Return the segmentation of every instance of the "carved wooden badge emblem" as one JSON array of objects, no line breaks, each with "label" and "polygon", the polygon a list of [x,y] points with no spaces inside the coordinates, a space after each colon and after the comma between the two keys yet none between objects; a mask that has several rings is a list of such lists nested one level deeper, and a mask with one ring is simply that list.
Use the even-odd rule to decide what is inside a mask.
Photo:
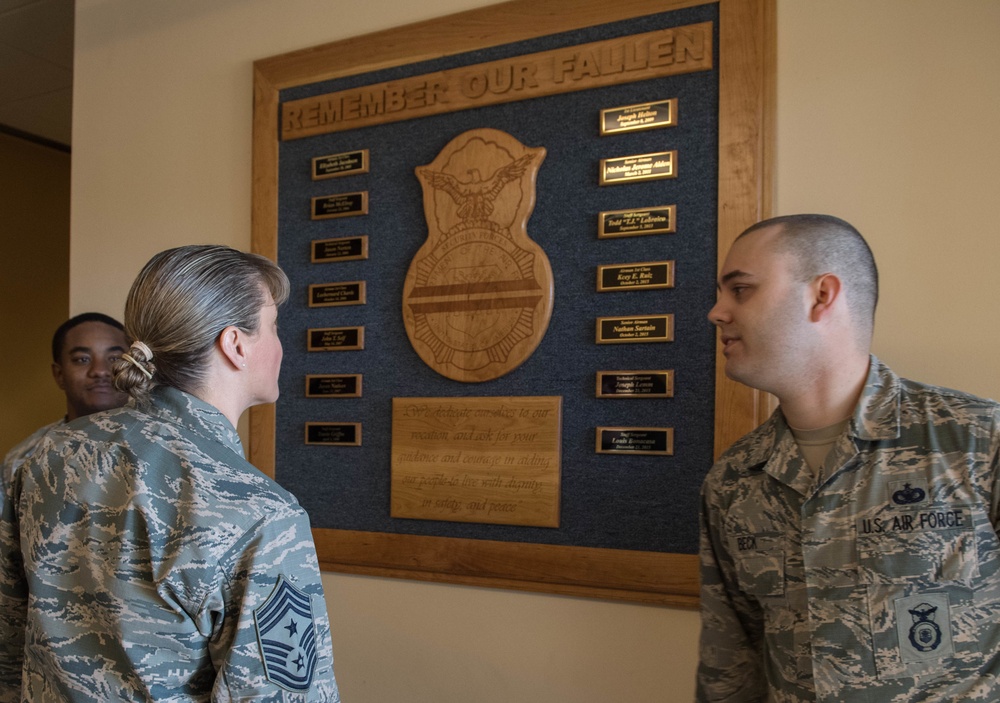
[{"label": "carved wooden badge emblem", "polygon": [[543,148],[528,148],[506,132],[483,128],[466,132],[453,139],[430,164],[415,169],[422,186],[428,237],[411,262],[403,288],[403,321],[411,343],[425,363],[442,375],[462,382],[480,382],[500,377],[522,364],[535,351],[549,324],[553,302],[552,270],[543,249],[527,236],[526,223],[534,208],[536,175],[547,151]]}]

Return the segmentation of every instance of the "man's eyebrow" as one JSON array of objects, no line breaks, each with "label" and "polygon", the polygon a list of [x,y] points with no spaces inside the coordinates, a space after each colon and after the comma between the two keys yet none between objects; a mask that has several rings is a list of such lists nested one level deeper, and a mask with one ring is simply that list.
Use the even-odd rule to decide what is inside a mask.
[{"label": "man's eyebrow", "polygon": [[718,288],[736,278],[743,277],[749,277],[753,275],[749,273],[738,269],[724,274],[719,280],[717,287]]},{"label": "man's eyebrow", "polygon": [[[94,353],[92,348],[85,346],[79,345],[69,349],[65,352],[68,356],[77,353],[93,354]],[[126,348],[120,345],[115,345],[107,348],[107,351],[112,352],[124,352]]]}]

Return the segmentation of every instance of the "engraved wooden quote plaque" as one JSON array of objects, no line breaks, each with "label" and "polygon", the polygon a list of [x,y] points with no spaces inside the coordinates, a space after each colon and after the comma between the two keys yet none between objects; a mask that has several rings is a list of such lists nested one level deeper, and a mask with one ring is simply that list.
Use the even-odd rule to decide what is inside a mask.
[{"label": "engraved wooden quote plaque", "polygon": [[410,264],[403,288],[403,322],[410,341],[421,359],[442,376],[464,382],[479,382],[495,379],[518,367],[535,351],[549,324],[554,298],[552,270],[544,250],[527,236],[527,221],[534,209],[536,176],[547,151],[543,148],[528,148],[506,132],[484,128],[467,131],[450,141],[432,163],[415,169],[423,189],[423,201],[429,236]]},{"label": "engraved wooden quote plaque", "polygon": [[521,397],[393,398],[391,516],[399,518],[554,527],[559,527],[561,483],[561,396]]}]

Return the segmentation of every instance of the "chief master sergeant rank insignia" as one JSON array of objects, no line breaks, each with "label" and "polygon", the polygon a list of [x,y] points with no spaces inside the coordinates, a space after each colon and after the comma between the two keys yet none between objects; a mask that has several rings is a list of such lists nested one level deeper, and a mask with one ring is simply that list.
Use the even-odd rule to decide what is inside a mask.
[{"label": "chief master sergeant rank insignia", "polygon": [[310,688],[317,659],[316,638],[309,596],[288,583],[283,576],[279,576],[274,589],[265,603],[253,611],[259,644],[268,680],[285,689],[294,692],[306,691]]}]

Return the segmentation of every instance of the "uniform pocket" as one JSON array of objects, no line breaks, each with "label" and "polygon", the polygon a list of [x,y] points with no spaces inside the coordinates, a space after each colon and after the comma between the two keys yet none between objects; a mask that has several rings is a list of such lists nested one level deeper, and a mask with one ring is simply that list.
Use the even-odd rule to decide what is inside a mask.
[{"label": "uniform pocket", "polygon": [[875,584],[923,581],[927,583],[954,582],[968,584],[979,575],[975,533],[970,515],[964,509],[946,511],[925,511],[897,515],[884,519],[862,520],[859,526],[857,544],[861,582]]},{"label": "uniform pocket", "polygon": [[977,621],[972,615],[973,582],[979,575],[975,533],[968,509],[954,508],[946,510],[929,509],[899,514],[859,526],[858,542],[859,578],[866,588],[877,676],[886,680],[914,677],[930,679],[947,672],[973,671],[982,664]]},{"label": "uniform pocket", "polygon": [[742,592],[759,597],[782,597],[785,592],[785,554],[783,537],[776,535],[757,534],[759,535],[734,537],[735,546],[734,550],[738,579]]}]

